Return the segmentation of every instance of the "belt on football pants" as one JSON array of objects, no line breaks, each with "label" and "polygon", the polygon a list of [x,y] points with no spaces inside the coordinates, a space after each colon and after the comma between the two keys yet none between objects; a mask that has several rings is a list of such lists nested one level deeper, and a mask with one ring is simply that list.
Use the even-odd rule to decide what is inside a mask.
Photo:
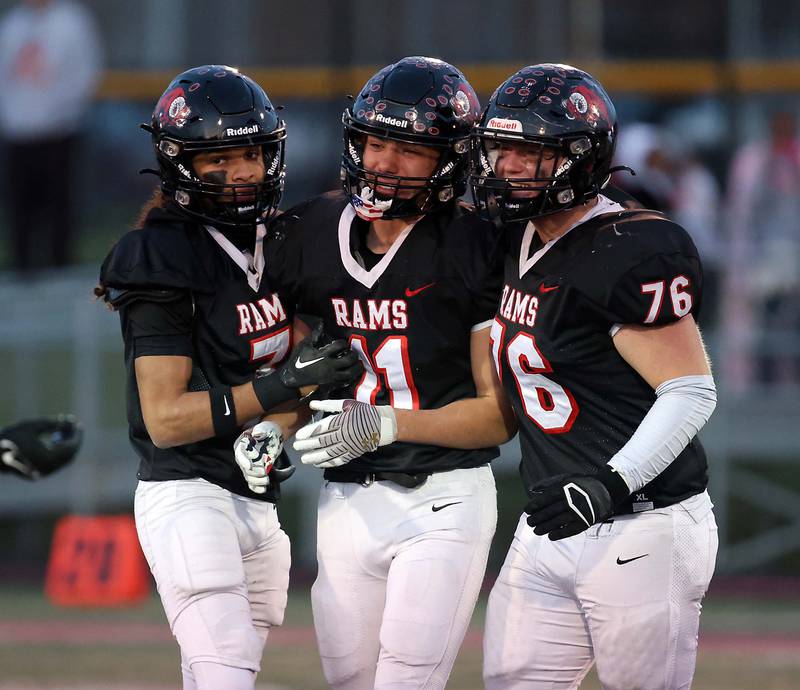
[{"label": "belt on football pants", "polygon": [[333,482],[356,483],[367,486],[376,481],[389,481],[405,488],[416,488],[425,483],[430,473],[411,474],[394,472],[359,472],[336,469],[336,470],[326,470],[323,475],[325,480]]}]

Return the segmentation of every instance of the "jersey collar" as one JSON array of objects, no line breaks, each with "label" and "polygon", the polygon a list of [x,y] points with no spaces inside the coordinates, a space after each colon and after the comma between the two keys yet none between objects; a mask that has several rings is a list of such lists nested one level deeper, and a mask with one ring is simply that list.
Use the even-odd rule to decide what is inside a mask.
[{"label": "jersey collar", "polygon": [[338,237],[341,261],[346,270],[351,277],[366,287],[371,289],[383,274],[393,258],[400,248],[414,226],[414,222],[406,227],[397,238],[383,257],[372,269],[368,271],[356,261],[352,254],[350,240],[352,222],[357,214],[350,203],[343,209],[340,219],[338,229]]},{"label": "jersey collar", "polygon": [[254,292],[258,292],[265,266],[265,260],[263,250],[263,241],[266,234],[266,227],[260,222],[256,227],[255,256],[248,250],[243,251],[236,247],[223,233],[211,226],[205,226],[206,230],[221,248],[240,268],[245,274],[249,285]]},{"label": "jersey collar", "polygon": [[577,219],[562,235],[546,243],[530,256],[530,250],[534,237],[536,228],[532,221],[528,222],[523,235],[519,258],[519,278],[521,279],[558,240],[562,238],[574,228],[599,215],[615,212],[624,211],[623,206],[603,195],[599,195],[597,203],[585,214]]}]

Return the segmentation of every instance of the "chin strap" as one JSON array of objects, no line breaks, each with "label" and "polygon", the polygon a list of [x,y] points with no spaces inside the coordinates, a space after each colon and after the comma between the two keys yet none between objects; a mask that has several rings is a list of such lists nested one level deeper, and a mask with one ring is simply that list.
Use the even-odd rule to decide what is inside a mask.
[{"label": "chin strap", "polygon": [[620,166],[615,166],[610,168],[608,172],[609,179],[613,173],[623,171],[627,172],[633,176],[636,176],[636,172],[628,166],[622,165],[618,165]]}]

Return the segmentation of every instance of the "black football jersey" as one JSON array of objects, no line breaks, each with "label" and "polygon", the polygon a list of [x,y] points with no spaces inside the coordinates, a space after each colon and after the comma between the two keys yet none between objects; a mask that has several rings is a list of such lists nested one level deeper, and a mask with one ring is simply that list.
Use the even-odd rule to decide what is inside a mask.
[{"label": "black football jersey", "polygon": [[[265,495],[251,493],[234,459],[233,446],[237,433],[170,448],[157,448],[151,441],[143,420],[134,365],[136,356],[157,354],[190,356],[194,361],[191,390],[203,390],[219,385],[236,386],[251,380],[256,369],[265,364],[276,365],[286,357],[291,347],[291,309],[272,288],[265,269],[259,282],[257,273],[239,265],[222,246],[228,240],[216,230],[186,221],[178,212],[158,208],[150,213],[143,228],[125,234],[103,262],[100,279],[107,288],[129,291],[137,296],[119,309],[127,370],[127,410],[130,440],[140,458],[139,479],[153,481],[200,477],[245,497],[275,501],[278,487],[270,487]],[[188,309],[157,303],[163,289],[190,301]]]},{"label": "black football jersey", "polygon": [[[470,334],[476,326],[488,327],[494,315],[502,279],[494,227],[455,202],[442,211],[424,217],[396,240],[387,254],[369,256],[358,234],[366,231],[343,193],[331,192],[292,209],[275,220],[267,238],[268,265],[275,267],[277,284],[294,298],[296,310],[322,319],[329,336],[347,339],[365,363],[366,374],[355,386],[334,393],[338,397],[408,409],[436,409],[457,400],[475,396],[470,357]],[[342,471],[426,473],[482,465],[499,455],[497,447],[465,450],[396,442],[352,461]],[[335,478],[337,470],[328,470],[326,477]]]},{"label": "black football jersey", "polygon": [[[618,353],[611,339],[617,327],[624,324],[665,325],[699,309],[702,281],[701,263],[692,241],[682,228],[665,219],[645,219],[646,211],[626,211],[602,197],[598,209],[609,211],[579,224],[553,242],[542,245],[531,223],[507,228],[504,287],[492,331],[493,353],[501,380],[518,416],[522,454],[521,473],[525,487],[560,473],[586,473],[605,464],[629,440],[656,399],[654,391]],[[633,495],[620,513],[671,504],[702,491],[707,483],[706,455],[697,437],[662,474]]]}]

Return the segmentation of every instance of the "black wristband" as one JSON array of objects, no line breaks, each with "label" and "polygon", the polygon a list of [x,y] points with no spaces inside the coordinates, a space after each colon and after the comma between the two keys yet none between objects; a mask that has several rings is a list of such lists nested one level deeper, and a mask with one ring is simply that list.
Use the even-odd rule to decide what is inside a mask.
[{"label": "black wristband", "polygon": [[252,382],[254,392],[263,410],[266,411],[284,402],[291,400],[298,400],[300,396],[299,389],[286,386],[282,381],[280,376],[274,370],[267,373],[257,373]]},{"label": "black wristband", "polygon": [[603,484],[609,492],[614,508],[630,496],[630,491],[623,477],[614,469],[607,464],[599,469],[596,476]]},{"label": "black wristband", "polygon": [[209,389],[209,394],[211,405],[211,412],[213,425],[216,436],[227,436],[239,432],[239,426],[236,420],[236,413],[232,391],[230,387],[226,386],[220,386]]}]

